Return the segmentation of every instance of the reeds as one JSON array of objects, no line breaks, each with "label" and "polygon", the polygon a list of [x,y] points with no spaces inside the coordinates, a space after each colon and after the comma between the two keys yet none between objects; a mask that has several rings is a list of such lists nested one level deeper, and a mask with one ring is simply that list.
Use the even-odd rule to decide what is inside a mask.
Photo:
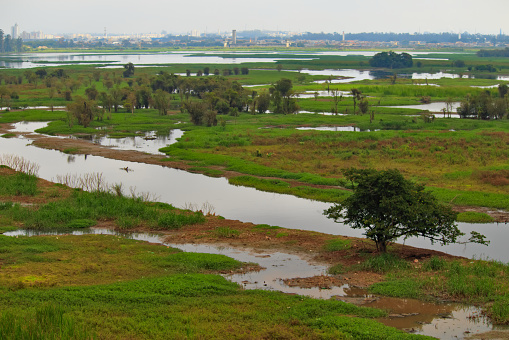
[{"label": "reeds", "polygon": [[23,157],[11,154],[2,154],[0,157],[0,165],[4,165],[16,171],[25,173],[25,174],[37,176],[40,167],[38,164],[25,159]]}]

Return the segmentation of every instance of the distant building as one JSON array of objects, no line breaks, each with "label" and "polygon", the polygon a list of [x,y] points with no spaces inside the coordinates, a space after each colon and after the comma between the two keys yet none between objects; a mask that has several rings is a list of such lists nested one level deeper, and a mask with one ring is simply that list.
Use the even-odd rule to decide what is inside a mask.
[{"label": "distant building", "polygon": [[232,44],[235,45],[237,43],[236,30],[232,30]]},{"label": "distant building", "polygon": [[19,31],[19,27],[17,23],[13,26],[12,25],[11,32],[11,38],[14,39],[18,39],[18,37],[20,37]]},{"label": "distant building", "polygon": [[199,37],[200,35],[200,31],[196,30],[192,30],[191,32],[191,36],[194,37]]}]

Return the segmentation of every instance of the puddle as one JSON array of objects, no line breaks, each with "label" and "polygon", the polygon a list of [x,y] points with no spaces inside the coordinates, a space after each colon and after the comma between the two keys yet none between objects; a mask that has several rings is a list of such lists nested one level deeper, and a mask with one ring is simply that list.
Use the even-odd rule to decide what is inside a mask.
[{"label": "puddle", "polygon": [[[487,332],[496,329],[505,329],[501,327],[493,327],[481,314],[479,308],[453,303],[431,303],[410,299],[379,297],[367,294],[366,290],[345,285],[328,289],[291,287],[285,284],[282,280],[297,277],[302,278],[322,275],[326,275],[327,267],[310,263],[296,255],[279,252],[257,252],[246,249],[240,249],[231,247],[205,244],[174,244],[170,242],[164,242],[161,237],[155,234],[143,233],[119,233],[113,230],[101,228],[68,232],[67,234],[79,235],[88,234],[100,234],[115,235],[127,238],[161,244],[180,249],[186,252],[193,252],[225,255],[240,261],[257,263],[265,268],[257,272],[251,272],[243,274],[228,274],[222,275],[227,279],[240,285],[246,289],[257,289],[277,291],[308,296],[315,298],[328,299],[332,297],[336,299],[361,305],[390,311],[389,317],[377,319],[387,325],[413,333],[433,336],[442,339],[461,339],[465,336]],[[59,235],[63,233],[53,232],[37,232],[25,230],[18,230],[4,233],[5,236]]]}]

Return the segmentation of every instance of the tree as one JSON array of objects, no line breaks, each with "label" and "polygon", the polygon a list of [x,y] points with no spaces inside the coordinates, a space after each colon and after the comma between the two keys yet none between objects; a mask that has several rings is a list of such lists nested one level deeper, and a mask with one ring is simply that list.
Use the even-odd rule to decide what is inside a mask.
[{"label": "tree", "polygon": [[405,68],[412,67],[413,63],[412,56],[409,54],[404,52],[400,54],[391,51],[389,52],[381,52],[374,55],[369,61],[370,66],[375,67],[381,67],[394,69],[397,68]]},{"label": "tree", "polygon": [[351,94],[353,98],[353,112],[355,115],[356,111],[357,102],[359,99],[360,101],[362,97],[361,96],[362,92],[356,88],[352,88],[354,89],[351,89]]},{"label": "tree", "polygon": [[292,82],[290,79],[283,78],[278,81],[269,89],[274,106],[274,113],[292,114],[298,111],[299,108],[296,102]]},{"label": "tree", "polygon": [[[442,244],[456,243],[458,237],[464,235],[455,224],[456,213],[449,207],[438,203],[436,198],[429,192],[424,190],[424,186],[416,184],[404,178],[397,169],[382,171],[371,169],[351,169],[342,170],[348,180],[356,184],[353,189],[353,194],[340,203],[332,206],[323,213],[336,222],[343,218],[345,224],[349,224],[355,229],[366,229],[364,235],[375,242],[377,249],[381,252],[386,252],[388,243],[393,241],[402,236],[406,238],[414,236],[421,236]],[[483,236],[477,233],[472,233],[471,242],[486,243]]]},{"label": "tree", "polygon": [[3,53],[4,51],[4,33],[2,29],[0,29],[0,53]]},{"label": "tree", "polygon": [[171,101],[171,97],[170,94],[160,89],[159,89],[155,92],[154,97],[154,105],[156,109],[158,109],[160,115],[167,115],[168,110],[170,106]]},{"label": "tree", "polygon": [[256,109],[260,115],[264,113],[269,109],[270,103],[270,95],[266,93],[263,93],[259,95],[256,101]]},{"label": "tree", "polygon": [[124,78],[128,78],[134,75],[135,68],[133,63],[130,62],[124,65],[124,69],[123,76]]},{"label": "tree", "polygon": [[[78,123],[82,125],[86,128],[90,123],[96,115],[98,111],[98,109],[94,101],[88,100],[80,96],[77,96],[74,102],[67,105],[68,112],[77,119]],[[70,126],[72,124],[69,122]]]}]

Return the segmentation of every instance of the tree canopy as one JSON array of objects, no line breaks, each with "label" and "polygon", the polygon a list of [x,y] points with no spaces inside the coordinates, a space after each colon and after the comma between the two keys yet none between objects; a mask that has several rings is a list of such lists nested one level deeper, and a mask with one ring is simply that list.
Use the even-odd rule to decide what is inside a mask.
[{"label": "tree canopy", "polygon": [[398,68],[405,68],[412,67],[413,63],[412,56],[409,54],[404,52],[400,54],[399,54],[392,51],[388,52],[381,52],[374,55],[369,61],[370,66],[375,67],[380,67],[393,69]]},{"label": "tree canopy", "polygon": [[345,224],[349,224],[355,229],[366,229],[364,235],[375,242],[378,250],[382,252],[386,251],[388,243],[394,241],[401,236],[406,237],[421,236],[429,239],[433,242],[437,241],[442,244],[455,243],[458,237],[464,235],[455,224],[456,215],[450,207],[440,204],[432,194],[424,190],[424,186],[416,184],[404,178],[398,170],[379,171],[372,169],[347,169],[342,172],[348,180],[355,184],[353,194],[342,202],[331,207],[324,212],[327,217],[334,219],[336,223],[343,218]]}]

